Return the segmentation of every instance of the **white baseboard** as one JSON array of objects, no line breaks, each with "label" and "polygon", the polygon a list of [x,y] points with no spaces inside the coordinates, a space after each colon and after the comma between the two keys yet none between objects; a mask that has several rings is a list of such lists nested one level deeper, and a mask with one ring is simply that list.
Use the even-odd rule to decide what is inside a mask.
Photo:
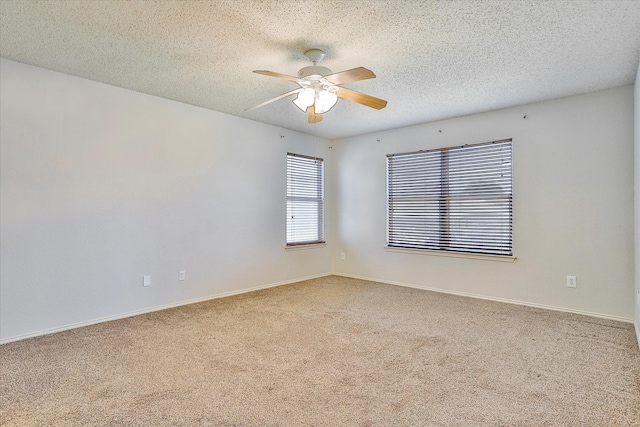
[{"label": "white baseboard", "polygon": [[[633,319],[605,314],[548,305],[489,296],[471,293],[455,291],[444,289],[386,280],[346,274],[335,272],[333,275],[346,277],[394,285],[442,293],[493,301],[519,305],[545,309],[550,310],[577,314],[629,323],[634,323]],[[638,327],[636,324],[636,332],[638,335]],[[640,333],[638,337],[640,344]]]},{"label": "white baseboard", "polygon": [[334,273],[326,273],[279,282],[212,295],[204,297],[167,304],[120,314],[112,316],[108,316],[87,321],[74,323],[60,327],[43,330],[32,333],[1,339],[0,344],[7,343],[68,330],[100,323],[134,316],[200,302],[261,290],[327,276],[334,275],[418,289],[461,296],[545,309],[584,315],[634,324],[638,343],[640,347],[640,325],[632,319],[622,317],[560,307],[502,298],[464,292],[455,291],[405,283],[336,272]]},{"label": "white baseboard", "polygon": [[177,302],[119,314],[66,325],[59,327],[43,330],[32,333],[1,339],[0,344],[7,343],[68,330],[105,322],[139,315],[167,309],[185,305],[197,303],[231,296],[284,285],[331,275],[331,273],[324,273],[322,274],[299,278],[280,282],[272,283],[244,289],[217,294],[199,298],[181,301]]}]

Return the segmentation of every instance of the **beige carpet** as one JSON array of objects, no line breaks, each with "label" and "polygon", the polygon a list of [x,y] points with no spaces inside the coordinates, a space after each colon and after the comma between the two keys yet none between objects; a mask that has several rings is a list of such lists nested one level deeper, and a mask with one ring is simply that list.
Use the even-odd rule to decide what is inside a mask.
[{"label": "beige carpet", "polygon": [[640,426],[640,355],[631,324],[330,276],[305,282],[96,325],[0,346],[0,426],[479,426]]}]

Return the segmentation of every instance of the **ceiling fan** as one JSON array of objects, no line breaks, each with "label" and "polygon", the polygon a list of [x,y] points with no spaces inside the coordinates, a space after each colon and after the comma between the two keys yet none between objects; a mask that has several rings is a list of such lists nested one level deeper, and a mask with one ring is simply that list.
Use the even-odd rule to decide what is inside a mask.
[{"label": "ceiling fan", "polygon": [[322,115],[331,109],[337,102],[338,98],[349,100],[376,109],[382,109],[387,105],[387,101],[339,86],[345,83],[375,78],[375,74],[366,68],[360,67],[336,73],[325,67],[316,65],[325,57],[325,52],[319,49],[310,49],[303,53],[314,64],[299,70],[298,77],[291,76],[264,70],[255,70],[256,73],[292,81],[298,84],[298,88],[254,106],[246,109],[245,111],[250,111],[286,97],[297,94],[296,98],[292,102],[304,112],[308,112],[308,123],[318,123],[323,119]]}]

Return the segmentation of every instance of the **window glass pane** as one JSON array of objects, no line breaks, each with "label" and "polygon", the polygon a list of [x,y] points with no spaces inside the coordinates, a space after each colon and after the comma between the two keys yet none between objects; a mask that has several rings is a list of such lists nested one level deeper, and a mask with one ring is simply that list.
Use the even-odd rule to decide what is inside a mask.
[{"label": "window glass pane", "polygon": [[286,239],[287,245],[318,243],[324,241],[323,213],[323,159],[309,157],[287,153],[287,176]]},{"label": "window glass pane", "polygon": [[511,140],[497,142],[387,156],[388,226],[388,246],[503,255],[512,255],[512,159]]}]

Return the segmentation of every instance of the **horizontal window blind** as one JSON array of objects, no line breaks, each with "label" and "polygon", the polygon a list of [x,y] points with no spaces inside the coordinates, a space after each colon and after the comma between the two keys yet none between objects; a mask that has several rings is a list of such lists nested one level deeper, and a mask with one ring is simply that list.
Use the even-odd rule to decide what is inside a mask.
[{"label": "horizontal window blind", "polygon": [[324,243],[324,201],[323,197],[324,177],[323,159],[287,153],[287,202],[286,241],[288,246],[317,243]]},{"label": "horizontal window blind", "polygon": [[387,244],[391,247],[410,248],[512,256],[512,140],[501,141],[457,147],[389,155],[387,157],[388,227]]}]

